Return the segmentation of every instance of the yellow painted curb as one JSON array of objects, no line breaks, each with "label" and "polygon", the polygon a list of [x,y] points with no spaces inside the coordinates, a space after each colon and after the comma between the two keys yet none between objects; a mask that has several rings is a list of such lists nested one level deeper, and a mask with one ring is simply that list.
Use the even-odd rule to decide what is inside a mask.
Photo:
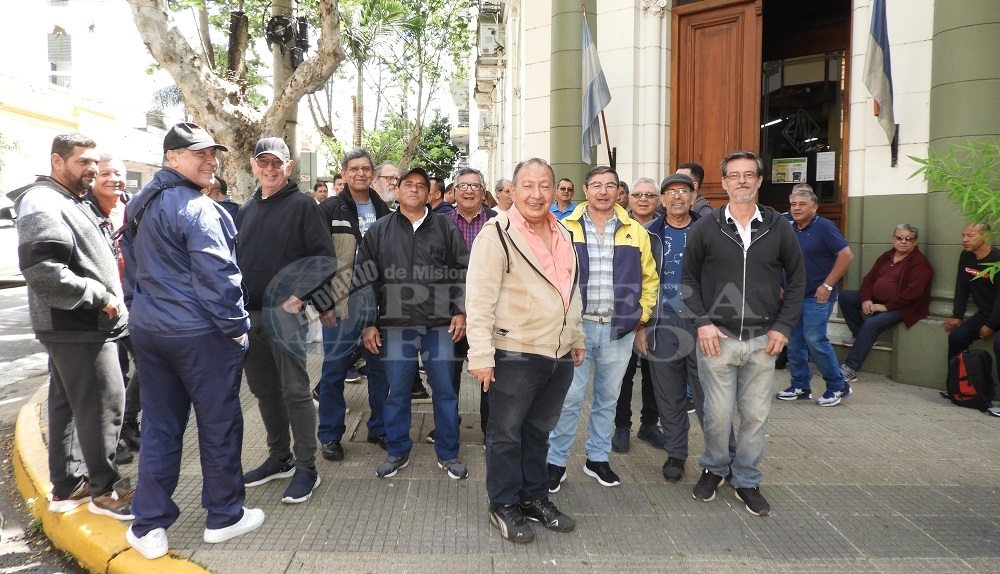
[{"label": "yellow painted curb", "polygon": [[130,548],[125,540],[127,524],[108,517],[94,515],[87,510],[85,505],[65,514],[50,513],[47,508],[51,487],[48,477],[47,447],[42,438],[40,423],[40,410],[47,396],[47,385],[43,384],[21,409],[16,422],[13,453],[14,470],[17,486],[33,517],[42,520],[43,530],[55,546],[72,554],[83,567],[94,573],[127,574],[207,574],[207,570],[177,555],[169,555],[150,562]]}]

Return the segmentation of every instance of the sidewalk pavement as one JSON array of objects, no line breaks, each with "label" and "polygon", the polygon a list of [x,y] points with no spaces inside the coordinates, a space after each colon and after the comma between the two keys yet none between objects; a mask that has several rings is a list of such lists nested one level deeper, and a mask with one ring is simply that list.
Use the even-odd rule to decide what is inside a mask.
[{"label": "sidewalk pavement", "polygon": [[[84,507],[61,517],[44,510],[47,482],[44,392],[23,409],[17,425],[16,463],[21,494],[31,499],[49,537],[95,572],[209,572],[243,574],[346,572],[668,572],[934,572],[1000,572],[1000,418],[953,406],[935,390],[909,386],[863,372],[852,396],[839,406],[824,409],[808,401],[773,401],[762,489],[774,509],[770,518],[749,515],[727,484],[710,504],[691,498],[704,441],[692,414],[691,456],[680,484],[665,483],[660,470],[667,455],[632,436],[632,452],[611,455],[611,465],[622,477],[622,486],[608,489],[583,474],[585,427],[573,448],[567,481],[552,500],[579,523],[569,534],[550,532],[537,525],[535,543],[520,546],[503,540],[488,521],[482,436],[478,427],[478,389],[466,374],[459,403],[463,416],[460,457],[470,468],[469,480],[453,481],[436,466],[433,446],[422,441],[433,425],[429,404],[414,405],[412,463],[391,479],[378,480],[373,473],[385,452],[366,441],[366,386],[347,384],[348,420],[344,462],[317,461],[322,484],[307,503],[287,506],[279,501],[287,480],[247,489],[247,506],[264,508],[268,518],[259,530],[214,546],[200,540],[206,514],[200,506],[201,478],[193,423],[185,437],[184,462],[175,499],[183,513],[169,532],[171,557],[147,562],[124,543],[125,526],[112,519],[90,515]],[[244,468],[252,468],[266,456],[265,435],[253,396],[244,388],[242,399],[245,417]],[[321,351],[314,349],[309,370],[317,380]],[[788,386],[788,371],[778,371],[775,391]],[[637,430],[640,394],[636,389],[633,428]],[[123,475],[135,477],[136,464],[122,466]],[[822,391],[822,379],[815,377],[814,391]]]}]

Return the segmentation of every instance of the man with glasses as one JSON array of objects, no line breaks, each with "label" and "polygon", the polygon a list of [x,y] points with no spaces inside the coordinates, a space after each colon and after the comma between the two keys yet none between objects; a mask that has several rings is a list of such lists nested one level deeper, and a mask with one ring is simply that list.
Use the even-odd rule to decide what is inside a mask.
[{"label": "man with glasses", "polygon": [[548,454],[549,492],[556,493],[565,479],[569,452],[576,437],[582,404],[590,376],[593,371],[593,399],[588,425],[589,438],[585,446],[587,458],[583,471],[606,487],[618,486],[621,480],[609,464],[615,412],[623,377],[632,353],[633,340],[641,354],[646,354],[645,325],[652,315],[659,283],[651,250],[649,233],[617,204],[619,176],[611,167],[599,166],[589,171],[584,181],[587,200],[562,222],[570,231],[579,262],[586,352],[583,362],[575,368],[573,381],[566,396],[558,422],[550,435],[550,446]]},{"label": "man with glasses", "polygon": [[[488,221],[498,214],[482,205],[482,199],[486,191],[481,171],[470,168],[463,168],[458,171],[454,184],[458,201],[456,209],[445,214],[459,227],[467,249],[471,249],[473,242]],[[453,382],[456,394],[459,392],[463,364],[468,354],[468,341],[463,337],[456,341],[454,351]],[[489,415],[489,397],[485,391],[481,391],[480,398],[481,428],[485,436]],[[433,429],[426,437],[427,441],[433,443],[435,439],[435,433]]]},{"label": "man with glasses", "polygon": [[[346,403],[344,395],[345,379],[360,346],[362,330],[372,318],[375,310],[374,294],[362,275],[355,277],[355,258],[363,237],[377,220],[392,212],[372,186],[375,164],[365,148],[354,148],[345,154],[341,168],[346,181],[344,190],[319,206],[323,219],[329,228],[338,264],[333,284],[336,324],[323,327],[324,359],[319,383],[318,438],[322,446],[322,455],[327,461],[344,460],[345,454],[341,441],[346,429]],[[367,441],[385,449],[385,430],[382,414],[388,388],[383,368],[377,356],[363,351],[367,368],[369,408],[371,413],[367,422]]]},{"label": "man with glasses", "polygon": [[334,250],[316,202],[300,192],[296,180],[290,177],[293,165],[287,145],[281,138],[269,137],[258,140],[250,166],[260,185],[240,210],[235,223],[238,231],[237,262],[242,272],[251,327],[249,334],[250,344],[244,369],[248,386],[257,399],[259,410],[267,433],[268,457],[262,464],[244,475],[245,486],[255,486],[280,478],[293,478],[280,501],[292,504],[306,502],[321,482],[315,467],[316,441],[316,413],[312,401],[309,376],[306,364],[307,322],[303,320],[305,303],[313,303],[324,325],[332,325],[335,319],[330,298],[312,296],[332,277],[335,267]]},{"label": "man with glasses", "polygon": [[853,346],[841,368],[845,381],[849,384],[858,380],[857,374],[881,333],[902,322],[909,328],[929,315],[930,293],[933,271],[931,265],[918,246],[918,229],[910,224],[903,223],[896,226],[893,235],[893,247],[878,257],[869,273],[863,279],[859,290],[844,291],[840,296],[839,308],[854,338]]},{"label": "man with glasses", "polygon": [[688,411],[688,389],[692,390],[693,400],[699,421],[703,420],[703,393],[699,379],[695,351],[696,334],[681,289],[682,268],[688,237],[695,222],[700,218],[692,208],[696,195],[692,180],[686,175],[675,173],[664,179],[660,186],[660,202],[666,210],[665,215],[656,219],[646,227],[653,236],[652,246],[660,278],[660,291],[651,330],[648,331],[652,383],[664,436],[663,448],[670,453],[662,468],[663,478],[669,482],[676,482],[682,479],[688,455],[688,441],[690,426]]},{"label": "man with glasses", "polygon": [[391,207],[395,208],[397,196],[399,179],[399,168],[392,163],[386,162],[375,167],[375,171],[374,188],[384,202]]},{"label": "man with glasses", "polygon": [[838,297],[837,285],[854,256],[850,248],[837,227],[829,220],[818,216],[819,200],[809,184],[798,184],[793,187],[789,198],[793,229],[804,256],[806,275],[805,298],[801,316],[792,331],[788,345],[788,360],[791,379],[790,387],[777,393],[777,399],[789,401],[812,399],[811,386],[812,372],[809,366],[810,359],[815,363],[825,382],[826,390],[816,402],[820,406],[835,406],[852,394],[851,386],[846,383],[838,365],[836,354],[827,336],[829,318]]},{"label": "man with glasses", "polygon": [[550,209],[553,214],[560,220],[564,219],[572,213],[574,209],[572,201],[575,192],[573,182],[567,178],[559,179],[556,192],[556,200]]},{"label": "man with glasses", "polygon": [[[704,452],[700,460],[704,472],[692,492],[695,499],[706,502],[712,501],[729,474],[737,495],[752,515],[770,515],[770,506],[760,492],[761,470],[774,378],[775,363],[800,315],[804,295],[805,275],[801,251],[788,222],[776,210],[756,203],[764,165],[758,156],[749,150],[730,153],[721,163],[722,183],[731,201],[695,223],[689,235],[683,261],[682,284],[686,304],[698,333],[698,375],[704,392]],[[738,409],[740,417],[735,454],[730,451],[734,412]],[[782,280],[787,280],[782,299]]]},{"label": "man with glasses", "polygon": [[[663,448],[664,435],[657,425],[658,415],[648,359],[634,350],[625,372],[616,409],[614,434],[612,438],[612,451],[623,453],[630,451],[630,432],[632,424],[632,414],[631,407],[634,379],[638,367],[641,373],[641,385],[642,405],[640,415],[640,426],[636,437],[648,442],[657,448]],[[658,196],[656,182],[650,178],[641,176],[632,186],[628,213],[635,221],[644,226],[654,219]]]}]

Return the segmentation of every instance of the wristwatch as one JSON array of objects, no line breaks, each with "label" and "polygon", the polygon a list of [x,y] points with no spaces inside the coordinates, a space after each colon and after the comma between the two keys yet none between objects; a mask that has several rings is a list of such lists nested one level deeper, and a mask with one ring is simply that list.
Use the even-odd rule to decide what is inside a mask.
[{"label": "wristwatch", "polygon": [[834,287],[824,282],[822,285],[824,287],[829,291],[832,292],[834,288]]}]

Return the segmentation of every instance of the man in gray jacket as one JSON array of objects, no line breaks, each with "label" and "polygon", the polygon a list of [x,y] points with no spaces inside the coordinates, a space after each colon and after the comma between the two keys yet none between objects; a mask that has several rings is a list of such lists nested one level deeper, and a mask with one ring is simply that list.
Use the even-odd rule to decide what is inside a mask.
[{"label": "man in gray jacket", "polygon": [[115,341],[128,333],[117,262],[110,240],[110,223],[99,215],[83,197],[94,187],[98,156],[94,140],[75,132],[54,137],[50,157],[51,173],[7,195],[16,202],[19,265],[28,286],[30,316],[33,330],[49,354],[51,375],[48,396],[49,448],[49,472],[53,488],[49,511],[62,513],[89,502],[91,512],[131,521],[130,503],[132,492],[127,479],[121,481],[114,458],[124,409],[124,387]]}]

